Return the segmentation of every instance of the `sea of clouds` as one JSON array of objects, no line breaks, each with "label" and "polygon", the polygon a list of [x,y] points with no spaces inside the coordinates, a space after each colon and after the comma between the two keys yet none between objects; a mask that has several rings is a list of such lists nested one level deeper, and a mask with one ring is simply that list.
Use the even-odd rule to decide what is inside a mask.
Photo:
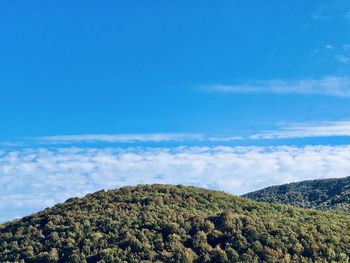
[{"label": "sea of clouds", "polygon": [[238,195],[272,185],[311,179],[342,177],[348,176],[350,169],[350,146],[316,146],[294,147],[287,146],[255,147],[219,147],[196,147],[152,148],[137,147],[127,148],[42,148],[7,150],[0,150],[0,222],[4,222],[9,220],[27,215],[66,200],[71,197],[82,196],[88,193],[103,189],[111,189],[129,185],[161,183],[162,184],[179,184],[203,187],[210,189],[221,190]]}]

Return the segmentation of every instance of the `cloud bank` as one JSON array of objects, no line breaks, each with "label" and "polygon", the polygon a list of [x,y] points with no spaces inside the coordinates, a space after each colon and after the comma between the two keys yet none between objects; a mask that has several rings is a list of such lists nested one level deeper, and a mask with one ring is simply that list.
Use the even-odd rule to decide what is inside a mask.
[{"label": "cloud bank", "polygon": [[288,94],[293,93],[291,94],[316,95],[334,96],[343,97],[350,97],[350,77],[345,77],[329,76],[324,78],[316,79],[285,80],[280,79],[264,80],[248,82],[235,85],[225,85],[219,84],[204,86],[200,89],[210,92],[231,93],[265,93]]},{"label": "cloud bank", "polygon": [[74,196],[82,196],[90,192],[102,189],[110,189],[128,185],[159,183],[192,185],[229,192],[235,194],[241,194],[271,185],[303,180],[330,177],[343,177],[349,175],[350,165],[350,146],[339,146],[285,147],[193,147],[159,148],[97,149],[93,148],[29,149],[7,151],[0,151],[0,222],[23,216],[63,201]]}]

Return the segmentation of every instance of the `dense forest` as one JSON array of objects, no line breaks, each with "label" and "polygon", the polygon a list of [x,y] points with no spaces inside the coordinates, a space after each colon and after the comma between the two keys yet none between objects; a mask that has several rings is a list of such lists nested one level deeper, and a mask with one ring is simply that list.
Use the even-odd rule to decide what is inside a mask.
[{"label": "dense forest", "polygon": [[311,208],[323,210],[330,210],[341,213],[350,214],[350,177],[334,179],[325,179],[305,181],[270,187],[244,195],[244,196],[255,200],[267,202],[277,202],[305,208]]},{"label": "dense forest", "polygon": [[256,201],[219,192],[190,187],[162,185],[146,185],[134,187],[125,187],[117,190],[100,191],[82,198],[72,198],[63,203],[27,217],[0,225],[0,262],[6,262],[349,262],[350,248],[350,216],[320,211],[303,209],[281,204],[270,204]]}]

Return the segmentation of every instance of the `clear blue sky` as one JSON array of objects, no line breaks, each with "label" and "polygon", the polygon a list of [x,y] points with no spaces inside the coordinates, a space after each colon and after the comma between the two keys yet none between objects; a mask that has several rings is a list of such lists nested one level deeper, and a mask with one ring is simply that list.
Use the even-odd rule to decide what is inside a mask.
[{"label": "clear blue sky", "polygon": [[[1,1],[0,9],[0,141],[11,141],[26,137],[90,134],[198,133],[210,135],[240,136],[260,132],[295,123],[348,121],[350,116],[350,47],[350,2],[343,0],[302,1],[297,0],[277,1],[200,1],[106,1],[102,4],[95,1]],[[236,86],[256,85],[251,92],[237,91]],[[269,83],[274,80],[282,81],[284,86],[277,90]],[[221,85],[227,88],[224,92],[216,89],[214,85]],[[263,86],[265,92],[256,91]],[[333,78],[335,84],[326,78]]]}]

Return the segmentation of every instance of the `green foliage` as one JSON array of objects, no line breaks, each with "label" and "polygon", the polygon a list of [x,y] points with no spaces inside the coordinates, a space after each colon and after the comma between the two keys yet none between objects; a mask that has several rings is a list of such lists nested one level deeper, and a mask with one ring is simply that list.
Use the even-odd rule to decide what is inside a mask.
[{"label": "green foliage", "polygon": [[325,179],[305,181],[301,182],[269,187],[261,190],[244,195],[244,197],[250,198],[258,201],[269,202],[277,202],[305,208],[310,208],[322,210],[331,210],[338,213],[350,214],[350,177],[335,179]]},{"label": "green foliage", "polygon": [[255,201],[218,192],[189,187],[160,185],[127,187],[111,191],[102,191],[79,198],[70,199],[64,203],[30,216],[0,226],[0,262],[130,262],[290,262],[349,262],[350,248],[350,216],[291,207],[279,204],[260,203]]}]

